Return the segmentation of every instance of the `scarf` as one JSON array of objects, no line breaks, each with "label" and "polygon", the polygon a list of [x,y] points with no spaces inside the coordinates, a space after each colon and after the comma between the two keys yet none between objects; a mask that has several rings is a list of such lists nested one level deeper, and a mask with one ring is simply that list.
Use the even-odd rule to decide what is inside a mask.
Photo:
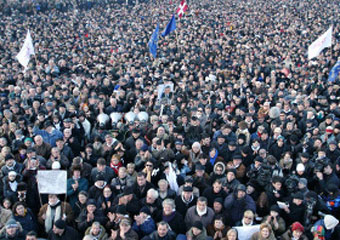
[{"label": "scarf", "polygon": [[210,158],[210,162],[213,167],[214,165],[214,164],[216,160],[216,159],[218,156],[218,151],[216,148],[215,152],[216,150],[215,156],[212,158]]},{"label": "scarf", "polygon": [[57,203],[51,206],[49,203],[46,210],[45,229],[45,231],[48,232],[51,230],[54,222],[61,218],[62,212],[60,199],[59,201],[58,199]]},{"label": "scarf", "polygon": [[199,217],[201,217],[207,213],[207,209],[206,207],[204,211],[200,211],[197,206],[196,209],[196,210]]},{"label": "scarf", "polygon": [[186,200],[184,197],[183,191],[182,194],[181,198],[183,202],[187,205],[193,201],[194,197],[194,196],[193,194],[189,200]]},{"label": "scarf", "polygon": [[16,192],[18,183],[16,182],[18,181],[12,181],[14,182],[9,181],[8,183],[10,188],[13,192]]},{"label": "scarf", "polygon": [[175,210],[169,215],[164,215],[164,214],[163,212],[162,220],[168,223],[172,221],[174,218],[176,213]]}]

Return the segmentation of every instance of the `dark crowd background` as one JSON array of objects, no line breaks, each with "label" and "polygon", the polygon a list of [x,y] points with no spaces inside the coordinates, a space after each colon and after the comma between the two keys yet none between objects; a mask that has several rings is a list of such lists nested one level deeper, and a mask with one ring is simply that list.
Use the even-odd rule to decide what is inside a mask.
[{"label": "dark crowd background", "polygon": [[[340,156],[340,141],[339,75],[335,82],[328,82],[328,73],[339,57],[339,1],[246,0],[242,1],[189,1],[189,8],[182,19],[177,19],[176,33],[159,39],[156,60],[150,54],[147,44],[157,24],[163,29],[180,3],[171,1],[11,1],[0,0],[0,150],[1,182],[0,239],[121,239],[238,239],[238,232],[233,227],[260,224],[260,230],[251,235],[250,239],[340,239],[340,194],[339,190]],[[68,170],[67,195],[39,195],[37,184],[37,170]],[[307,47],[331,26],[333,24],[333,44],[310,62],[307,58]],[[35,50],[25,73],[15,58],[22,45],[28,28],[31,33]]]}]

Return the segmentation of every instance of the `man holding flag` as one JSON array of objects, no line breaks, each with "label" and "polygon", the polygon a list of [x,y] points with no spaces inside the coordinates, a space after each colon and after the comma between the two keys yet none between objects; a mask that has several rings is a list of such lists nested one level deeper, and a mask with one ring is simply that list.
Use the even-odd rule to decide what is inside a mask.
[{"label": "man holding flag", "polygon": [[31,55],[35,55],[32,39],[30,33],[29,29],[28,31],[23,46],[20,51],[17,55],[16,57],[19,62],[22,66],[24,66],[26,72],[28,65],[30,58]]}]

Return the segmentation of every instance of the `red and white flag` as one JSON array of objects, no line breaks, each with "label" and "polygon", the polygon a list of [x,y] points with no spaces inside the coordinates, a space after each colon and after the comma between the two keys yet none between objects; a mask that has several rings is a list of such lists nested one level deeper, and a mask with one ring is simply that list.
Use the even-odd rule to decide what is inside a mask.
[{"label": "red and white flag", "polygon": [[183,18],[182,17],[184,13],[188,8],[188,6],[185,0],[182,0],[176,12],[178,14],[179,18]]}]

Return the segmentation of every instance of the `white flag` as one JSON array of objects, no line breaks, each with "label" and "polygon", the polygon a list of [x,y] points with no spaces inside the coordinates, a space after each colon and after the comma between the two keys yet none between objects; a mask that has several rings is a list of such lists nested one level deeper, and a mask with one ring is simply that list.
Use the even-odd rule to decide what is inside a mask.
[{"label": "white flag", "polygon": [[323,34],[309,46],[308,51],[308,58],[309,60],[313,58],[318,56],[323,49],[331,46],[332,44],[332,26]]},{"label": "white flag", "polygon": [[24,66],[26,71],[30,59],[30,55],[34,55],[34,49],[32,39],[30,35],[30,31],[28,30],[26,38],[24,42],[24,44],[22,48],[16,57],[20,64]]}]

